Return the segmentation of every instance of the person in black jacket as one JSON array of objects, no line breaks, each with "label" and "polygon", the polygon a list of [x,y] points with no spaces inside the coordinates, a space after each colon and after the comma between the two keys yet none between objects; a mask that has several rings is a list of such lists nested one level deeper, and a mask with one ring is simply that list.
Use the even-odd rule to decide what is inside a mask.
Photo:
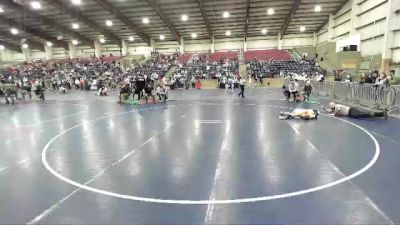
[{"label": "person in black jacket", "polygon": [[133,95],[133,99],[137,93],[138,96],[138,100],[140,100],[143,96],[143,90],[145,87],[146,82],[143,76],[139,76],[136,81],[135,86],[135,91]]},{"label": "person in black jacket", "polygon": [[308,81],[307,81],[304,87],[304,98],[305,96],[304,100],[310,101],[310,96],[312,92],[312,87],[310,82]]}]

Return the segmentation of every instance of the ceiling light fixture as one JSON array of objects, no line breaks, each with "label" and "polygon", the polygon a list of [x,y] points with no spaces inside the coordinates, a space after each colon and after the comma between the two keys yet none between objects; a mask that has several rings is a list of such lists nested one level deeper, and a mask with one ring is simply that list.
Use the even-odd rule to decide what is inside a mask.
[{"label": "ceiling light fixture", "polygon": [[187,21],[188,20],[188,16],[184,14],[184,15],[181,16],[181,20],[183,21]]},{"label": "ceiling light fixture", "polygon": [[231,31],[227,30],[229,31],[226,31],[225,35],[226,33],[226,36],[230,36],[231,35]]},{"label": "ceiling light fixture", "polygon": [[105,39],[104,38],[100,38],[99,41],[101,43],[105,43]]},{"label": "ceiling light fixture", "polygon": [[160,40],[164,40],[165,38],[165,36],[164,35],[160,35],[159,39],[160,37]]},{"label": "ceiling light fixture", "polygon": [[129,41],[132,41],[130,42],[134,41],[134,37],[132,35],[130,38],[129,36]]},{"label": "ceiling light fixture", "polygon": [[261,30],[262,34],[267,34],[268,32],[268,30],[264,28],[264,29]]},{"label": "ceiling light fixture", "polygon": [[149,19],[147,18],[143,18],[142,21],[144,24],[148,24],[149,23]]},{"label": "ceiling light fixture", "polygon": [[19,33],[18,29],[14,28],[11,28],[10,32],[12,33],[10,34],[17,35]]},{"label": "ceiling light fixture", "polygon": [[230,16],[229,12],[225,11],[223,14],[223,18],[229,18]]},{"label": "ceiling light fixture", "polygon": [[73,23],[72,26],[73,29],[79,29],[79,27],[80,27],[78,23]]},{"label": "ceiling light fixture", "polygon": [[74,45],[78,45],[78,41],[76,40],[72,40],[72,44]]},{"label": "ceiling light fixture", "polygon": [[36,10],[41,9],[41,3],[38,1],[31,1],[30,4],[32,8],[32,9]]},{"label": "ceiling light fixture", "polygon": [[193,38],[197,38],[197,33],[192,33],[191,36]]},{"label": "ceiling light fixture", "polygon": [[111,25],[112,27],[113,23],[111,20],[106,20],[105,24],[106,22],[106,26],[110,27]]},{"label": "ceiling light fixture", "polygon": [[0,5],[0,13],[3,13],[4,11],[4,10]]},{"label": "ceiling light fixture", "polygon": [[48,47],[52,47],[53,45],[53,43],[48,41],[47,40],[46,44]]},{"label": "ceiling light fixture", "polygon": [[269,15],[273,15],[275,12],[273,8],[269,8],[267,11],[268,16]]},{"label": "ceiling light fixture", "polygon": [[323,8],[319,5],[316,5],[315,8],[315,12],[320,12],[322,9]]},{"label": "ceiling light fixture", "polygon": [[300,26],[300,31],[303,32],[307,29],[306,28],[305,26]]},{"label": "ceiling light fixture", "polygon": [[4,45],[0,45],[0,50],[4,50],[5,48],[5,46]]},{"label": "ceiling light fixture", "polygon": [[71,0],[71,3],[75,5],[80,5],[81,4],[81,0]]},{"label": "ceiling light fixture", "polygon": [[58,40],[62,40],[63,38],[63,36],[61,35],[59,35],[55,38]]},{"label": "ceiling light fixture", "polygon": [[30,46],[28,44],[24,43],[23,45],[22,43],[22,48],[25,49],[26,49]]}]

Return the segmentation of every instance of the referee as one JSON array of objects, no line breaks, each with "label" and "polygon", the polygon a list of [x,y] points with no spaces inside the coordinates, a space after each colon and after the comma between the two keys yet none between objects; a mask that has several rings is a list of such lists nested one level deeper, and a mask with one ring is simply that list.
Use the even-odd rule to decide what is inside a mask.
[{"label": "referee", "polygon": [[241,90],[238,96],[242,96],[243,99],[245,97],[244,94],[245,83],[246,83],[245,79],[242,77],[240,77],[239,83],[240,87],[240,91]]}]

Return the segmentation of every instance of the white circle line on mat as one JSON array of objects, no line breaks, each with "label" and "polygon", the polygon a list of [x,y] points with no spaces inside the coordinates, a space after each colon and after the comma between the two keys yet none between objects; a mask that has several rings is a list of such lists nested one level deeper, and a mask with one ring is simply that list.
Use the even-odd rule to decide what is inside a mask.
[{"label": "white circle line on mat", "polygon": [[[49,164],[47,160],[47,153],[50,146],[56,139],[70,131],[82,125],[82,123],[65,130],[53,137],[44,147],[42,153],[42,163],[48,171],[59,179],[76,187],[88,191],[108,196],[124,199],[145,202],[153,203],[172,204],[193,205],[224,204],[228,204],[247,203],[280,199],[293,197],[302,195],[326,189],[340,184],[359,176],[367,171],[375,164],[379,157],[380,153],[380,145],[376,139],[369,131],[362,127],[349,121],[339,118],[333,117],[336,119],[346,123],[355,127],[367,134],[373,142],[375,147],[375,153],[372,159],[363,167],[359,170],[349,175],[335,181],[322,185],[302,190],[280,194],[248,198],[212,200],[184,200],[164,199],[144,197],[115,193],[116,192],[107,191],[96,188],[74,181],[64,176],[53,169]],[[168,106],[157,107],[135,110],[99,117],[87,122],[91,122],[107,118],[137,111],[157,109],[164,108],[168,108]],[[278,107],[273,105],[261,105],[259,106]],[[177,106],[183,106],[196,105],[194,104],[189,104],[185,105],[174,105]],[[220,106],[220,104],[215,104],[216,106]],[[289,107],[281,107],[286,109]],[[328,115],[320,114],[329,117]],[[209,103],[204,105],[210,105]]]},{"label": "white circle line on mat", "polygon": [[19,128],[31,126],[37,125],[50,122],[59,120],[75,116],[84,113],[82,112],[86,112],[89,108],[88,106],[80,104],[71,104],[74,105],[80,106],[86,109],[82,110],[81,110],[77,112],[63,116],[51,119],[38,121],[33,123],[25,124],[23,124],[15,126],[8,128],[0,128],[0,131],[10,130],[15,128]]}]

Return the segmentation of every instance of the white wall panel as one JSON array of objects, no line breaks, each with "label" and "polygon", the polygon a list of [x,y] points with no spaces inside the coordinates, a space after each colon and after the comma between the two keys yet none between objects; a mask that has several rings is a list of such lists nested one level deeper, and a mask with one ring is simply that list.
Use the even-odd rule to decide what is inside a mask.
[{"label": "white wall panel", "polygon": [[184,46],[185,52],[192,53],[206,53],[211,51],[211,41],[208,39],[203,40],[199,40],[193,39],[195,40],[185,40],[184,42]]},{"label": "white wall panel", "polygon": [[229,39],[216,39],[214,49],[215,47],[215,51],[234,50],[239,50],[243,49],[243,39],[241,38],[233,38]]},{"label": "white wall panel", "polygon": [[323,33],[318,35],[317,40],[317,44],[319,44],[327,42],[329,39],[329,32],[325,32]]},{"label": "white wall panel", "polygon": [[282,48],[290,48],[304,46],[312,46],[313,44],[313,37],[296,37],[294,38],[286,38],[282,39]]},{"label": "white wall panel", "polygon": [[361,35],[361,40],[366,39],[377,36],[385,34],[386,20],[383,20],[383,21],[373,24],[363,27],[359,29],[358,30]]},{"label": "white wall panel", "polygon": [[383,37],[379,37],[379,38],[362,41],[361,42],[361,55],[364,56],[368,56],[381,54],[383,50],[383,48],[382,46],[384,41]]},{"label": "white wall panel", "polygon": [[393,62],[398,63],[400,63],[400,49],[395,49],[394,51],[393,49],[392,58]]},{"label": "white wall panel", "polygon": [[396,47],[400,47],[400,29],[399,31],[395,31],[393,35],[393,40],[391,44],[392,49],[393,48]]},{"label": "white wall panel", "polygon": [[351,19],[351,11],[347,11],[346,13],[342,14],[334,19],[334,25],[336,26],[345,22]]},{"label": "white wall panel", "polygon": [[46,55],[45,52],[37,51],[31,49],[30,52],[31,57],[32,61],[34,59],[46,59]]},{"label": "white wall panel", "polygon": [[335,28],[335,35],[336,37],[341,36],[344,34],[349,33],[351,29],[351,21],[348,21],[336,27]]},{"label": "white wall panel", "polygon": [[260,50],[269,49],[273,49],[278,47],[277,38],[278,37],[265,37],[261,38],[248,38],[247,41],[247,50]]}]

